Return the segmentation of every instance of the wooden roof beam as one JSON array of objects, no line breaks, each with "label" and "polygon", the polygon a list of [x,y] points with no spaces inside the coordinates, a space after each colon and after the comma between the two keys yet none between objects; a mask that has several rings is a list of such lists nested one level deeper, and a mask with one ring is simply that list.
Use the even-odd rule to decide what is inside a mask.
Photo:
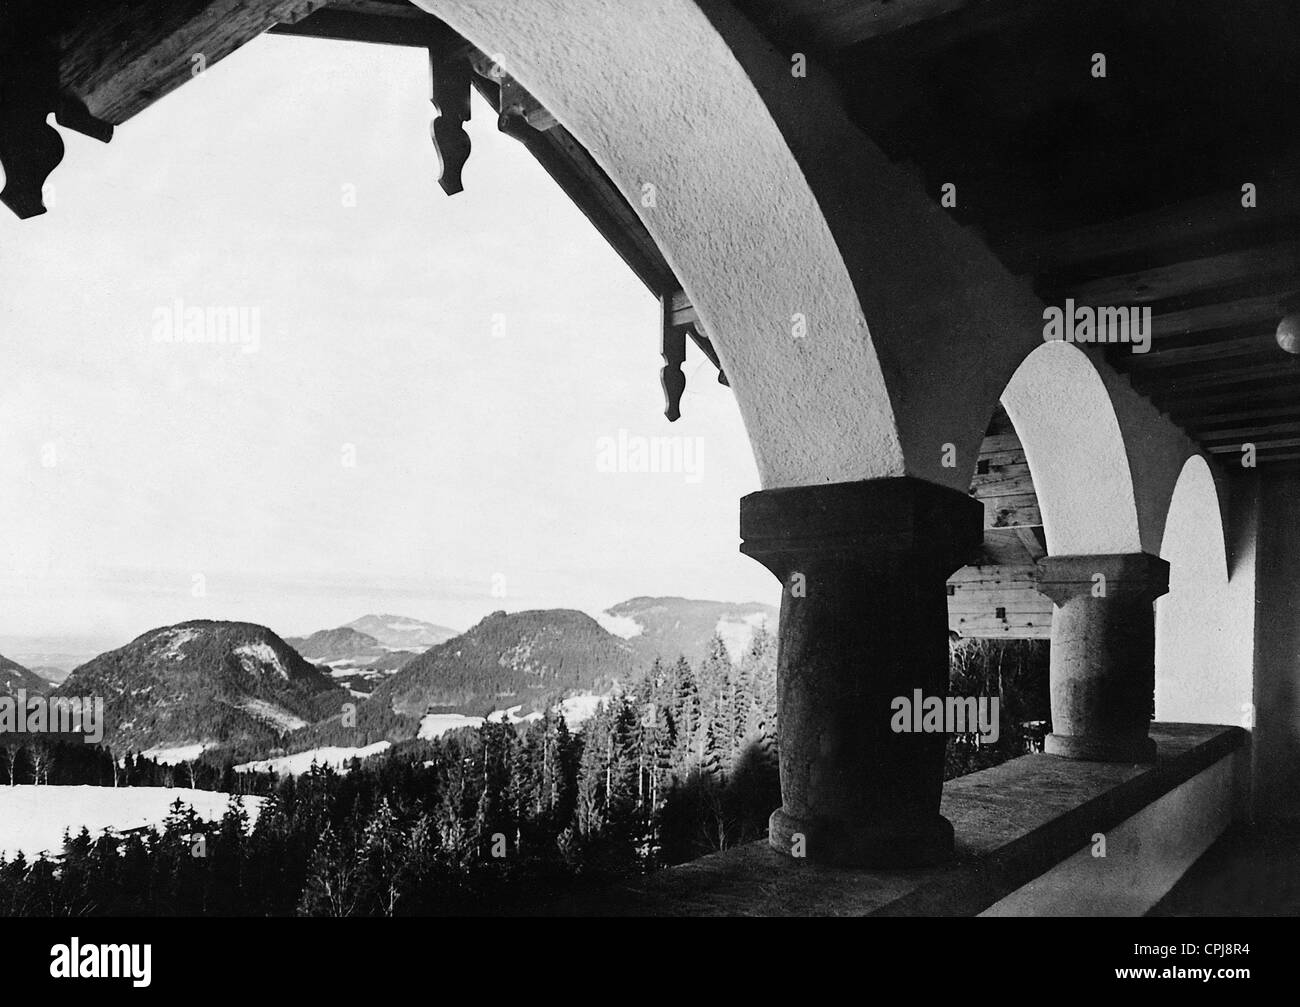
[{"label": "wooden roof beam", "polygon": [[1095,279],[1052,293],[1055,298],[1073,297],[1078,302],[1094,305],[1140,305],[1172,300],[1204,291],[1272,280],[1295,285],[1300,284],[1300,241],[1289,240]]},{"label": "wooden roof beam", "polygon": [[1093,280],[1201,258],[1216,257],[1261,244],[1278,244],[1297,234],[1300,221],[1300,180],[1292,170],[1262,168],[1241,182],[1255,185],[1256,207],[1244,207],[1240,188],[1215,193],[1183,203],[1106,221],[1067,232],[1044,235],[1029,234],[1000,241],[1004,257],[1015,271],[1041,276],[1040,287],[1046,290],[1067,290]]}]

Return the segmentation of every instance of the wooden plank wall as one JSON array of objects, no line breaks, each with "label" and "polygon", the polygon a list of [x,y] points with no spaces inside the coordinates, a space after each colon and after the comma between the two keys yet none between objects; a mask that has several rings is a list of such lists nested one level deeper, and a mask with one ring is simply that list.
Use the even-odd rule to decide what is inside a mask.
[{"label": "wooden plank wall", "polygon": [[965,637],[992,638],[1049,638],[1053,603],[1034,588],[1035,562],[1045,554],[1041,514],[1024,452],[1007,416],[999,408],[982,446],[970,493],[985,503],[985,537],[983,547],[971,564],[960,569],[948,581],[949,628]]}]

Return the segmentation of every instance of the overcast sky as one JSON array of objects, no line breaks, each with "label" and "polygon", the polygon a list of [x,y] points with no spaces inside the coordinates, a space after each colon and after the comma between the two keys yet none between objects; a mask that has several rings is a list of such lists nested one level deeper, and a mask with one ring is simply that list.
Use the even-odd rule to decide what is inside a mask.
[{"label": "overcast sky", "polygon": [[[370,611],[388,611],[464,628],[494,609],[570,606],[594,612],[638,593],[776,602],[780,591],[768,572],[737,552],[737,500],[759,482],[733,396],[692,348],[682,421],[662,418],[656,302],[518,143],[497,133],[492,111],[476,100],[465,192],[448,199],[436,184],[425,57],[413,50],[264,36],[128,122],[106,146],[63,130],[69,153],[52,177],[51,212],[26,222],[0,212],[0,640],[71,633],[124,641],[154,627],[196,617],[253,620],[288,635],[337,625]],[[702,438],[701,475],[600,471],[598,445],[626,435]],[[178,299],[182,308],[241,307],[257,347],[158,341]]]}]

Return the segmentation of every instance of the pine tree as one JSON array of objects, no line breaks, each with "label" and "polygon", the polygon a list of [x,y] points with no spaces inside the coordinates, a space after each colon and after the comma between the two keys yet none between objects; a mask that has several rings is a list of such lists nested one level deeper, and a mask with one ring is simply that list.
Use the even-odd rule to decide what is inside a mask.
[{"label": "pine tree", "polygon": [[676,695],[673,712],[677,727],[676,748],[674,762],[679,776],[684,779],[699,760],[699,747],[703,732],[700,689],[694,672],[684,657],[680,657],[675,665]]},{"label": "pine tree", "polygon": [[404,837],[387,797],[383,795],[373,816],[366,825],[361,845],[360,858],[364,874],[362,883],[371,906],[382,916],[390,917],[394,915],[400,894],[399,874],[403,859]]},{"label": "pine tree", "polygon": [[344,846],[331,825],[327,825],[319,840],[311,858],[306,881],[299,904],[299,914],[313,916],[344,917],[354,915],[358,906],[360,891],[360,872],[357,860]]},{"label": "pine tree", "polygon": [[611,720],[606,702],[602,704],[582,728],[582,749],[577,780],[576,807],[576,824],[578,832],[584,839],[600,835],[605,825],[607,784],[612,755]]}]

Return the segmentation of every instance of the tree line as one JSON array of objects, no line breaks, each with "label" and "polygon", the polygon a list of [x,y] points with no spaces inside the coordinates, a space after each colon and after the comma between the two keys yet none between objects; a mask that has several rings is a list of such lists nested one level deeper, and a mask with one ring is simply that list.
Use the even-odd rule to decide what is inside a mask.
[{"label": "tree line", "polygon": [[[432,740],[406,742],[381,756],[352,762],[344,773],[318,765],[299,777],[237,773],[227,764],[167,768],[138,756],[87,763],[105,780],[155,786],[168,773],[173,784],[225,790],[232,798],[222,819],[206,823],[178,801],[162,826],[113,835],[69,834],[58,857],[0,859],[0,915],[490,915],[528,911],[531,906],[766,836],[767,817],[778,804],[775,639],[760,628],[739,662],[733,662],[721,638],[714,638],[701,662],[656,662],[636,681],[610,698],[575,732],[556,706],[526,725],[491,721]],[[1003,687],[1004,733],[997,746],[980,746],[969,737],[950,741],[949,776],[1024,751],[1028,742],[1016,723],[1038,700],[1012,697],[1034,691],[1039,662],[1030,649],[1002,644],[954,660],[954,684]]]}]

